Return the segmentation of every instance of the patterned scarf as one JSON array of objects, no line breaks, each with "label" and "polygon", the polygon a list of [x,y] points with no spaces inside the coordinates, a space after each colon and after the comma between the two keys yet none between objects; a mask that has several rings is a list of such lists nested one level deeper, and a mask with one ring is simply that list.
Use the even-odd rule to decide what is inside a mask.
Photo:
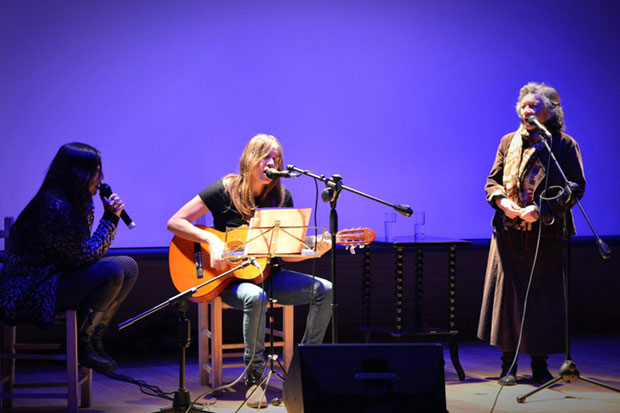
[{"label": "patterned scarf", "polygon": [[[507,198],[511,200],[522,207],[532,204],[534,191],[540,182],[544,179],[546,172],[544,166],[541,162],[539,156],[544,144],[539,137],[532,137],[524,126],[521,125],[513,137],[505,160],[503,176],[503,183]],[[511,220],[506,217],[506,225],[510,227],[519,227],[526,230],[524,223],[518,218]],[[524,143],[528,144],[533,141],[535,142],[523,150]]]}]

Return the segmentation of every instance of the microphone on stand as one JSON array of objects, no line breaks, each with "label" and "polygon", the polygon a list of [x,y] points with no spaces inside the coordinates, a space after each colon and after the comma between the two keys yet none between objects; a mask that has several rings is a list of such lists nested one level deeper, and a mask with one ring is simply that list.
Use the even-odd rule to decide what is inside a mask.
[{"label": "microphone on stand", "polygon": [[536,126],[539,130],[547,139],[551,139],[551,134],[543,124],[539,121],[535,115],[531,115],[527,120],[527,122],[531,125]]},{"label": "microphone on stand", "polygon": [[[136,225],[135,223],[129,216],[125,209],[124,208],[120,215],[121,219],[122,219],[129,229],[133,229]],[[100,183],[99,190],[101,195],[106,197],[107,198],[112,195],[112,191],[110,186],[104,183]]]},{"label": "microphone on stand", "polygon": [[279,178],[293,178],[298,177],[301,175],[294,173],[295,172],[289,170],[283,171],[278,170],[273,168],[267,168],[264,172],[266,176],[270,178],[270,179]]},{"label": "microphone on stand", "polygon": [[334,199],[335,193],[332,187],[327,187],[322,190],[321,195],[323,202],[330,202],[336,200]]},{"label": "microphone on stand", "polygon": [[259,272],[262,273],[263,271],[263,270],[260,264],[257,259],[253,257],[249,257],[248,260],[250,265],[252,265],[258,268]]}]

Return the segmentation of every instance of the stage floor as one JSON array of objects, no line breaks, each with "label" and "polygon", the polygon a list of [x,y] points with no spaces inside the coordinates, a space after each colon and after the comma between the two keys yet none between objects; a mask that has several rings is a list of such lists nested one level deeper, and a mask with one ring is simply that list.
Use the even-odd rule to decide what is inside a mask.
[{"label": "stage floor", "polygon": [[[536,388],[530,379],[529,357],[523,355],[519,362],[518,385],[503,388],[494,410],[498,413],[511,412],[580,412],[620,412],[620,394],[579,380],[568,383],[563,381],[530,397],[523,403],[517,403],[516,397],[527,393]],[[500,368],[500,351],[482,343],[475,341],[460,343],[460,360],[466,374],[465,382],[459,381],[451,362],[446,346],[444,350],[447,406],[450,413],[477,413],[490,411],[500,386],[496,383]],[[573,337],[571,355],[582,375],[615,387],[620,387],[620,335]],[[172,405],[171,401],[141,393],[139,387],[133,384],[114,380],[95,372],[93,382],[93,402],[90,408],[81,409],[82,412],[138,413],[155,412]],[[174,354],[169,357],[139,362],[122,360],[117,373],[141,380],[166,392],[174,392],[179,386],[179,373],[178,362]],[[200,398],[201,403],[213,402],[207,409],[213,412],[235,412],[240,405],[244,395],[244,386],[241,381],[218,398]],[[64,402],[60,400],[36,400],[16,399],[12,409],[0,411],[21,412],[64,412]],[[193,398],[210,389],[199,385],[197,360],[189,357],[186,369],[186,386]],[[61,379],[62,369],[46,365],[44,369],[25,368],[21,370],[21,380],[38,379],[51,375]],[[281,396],[282,382],[275,377],[270,380],[267,395],[268,401]],[[564,354],[551,356],[549,362],[551,374],[556,374],[564,359]],[[241,369],[224,369],[225,381],[232,382],[241,373]],[[274,406],[270,404],[265,412],[287,412],[284,405]],[[244,406],[239,412],[257,411]]]}]

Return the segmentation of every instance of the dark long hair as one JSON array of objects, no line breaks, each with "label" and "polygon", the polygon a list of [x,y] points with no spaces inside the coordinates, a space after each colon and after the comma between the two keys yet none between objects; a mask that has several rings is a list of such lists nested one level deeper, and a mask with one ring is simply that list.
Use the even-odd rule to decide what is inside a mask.
[{"label": "dark long hair", "polygon": [[33,198],[19,215],[11,230],[11,240],[28,236],[35,233],[33,226],[40,211],[45,193],[51,190],[60,190],[75,209],[79,219],[85,223],[92,204],[92,196],[89,190],[89,182],[96,172],[97,168],[101,166],[101,156],[99,151],[93,147],[83,143],[76,142],[66,144],[60,147],[49,167],[44,180],[40,188]]}]

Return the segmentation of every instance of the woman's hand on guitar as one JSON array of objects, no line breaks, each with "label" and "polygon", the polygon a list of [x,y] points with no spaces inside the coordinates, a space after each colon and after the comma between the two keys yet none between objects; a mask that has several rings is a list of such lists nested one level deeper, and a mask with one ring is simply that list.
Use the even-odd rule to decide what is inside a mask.
[{"label": "woman's hand on guitar", "polygon": [[319,252],[320,256],[324,255],[326,252],[331,250],[332,243],[331,242],[331,236],[329,232],[325,232],[317,238],[319,242],[318,242],[316,250]]},{"label": "woman's hand on guitar", "polygon": [[208,233],[209,234],[207,242],[209,246],[209,251],[210,267],[223,272],[228,268],[228,260],[222,257],[223,254],[226,248],[226,244],[216,236],[212,234]]}]

